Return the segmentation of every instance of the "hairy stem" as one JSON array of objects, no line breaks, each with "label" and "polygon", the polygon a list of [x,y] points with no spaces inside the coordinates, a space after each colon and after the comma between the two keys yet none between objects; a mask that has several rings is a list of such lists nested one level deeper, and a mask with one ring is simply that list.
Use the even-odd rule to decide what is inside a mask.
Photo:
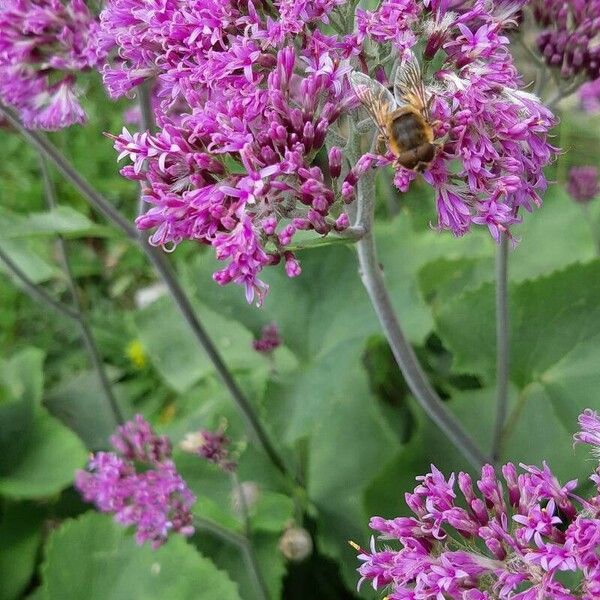
[{"label": "hairy stem", "polygon": [[235,495],[239,498],[240,508],[240,512],[242,517],[246,542],[246,550],[248,566],[254,580],[256,589],[260,597],[264,600],[269,600],[269,593],[265,582],[261,572],[259,563],[255,553],[251,538],[251,531],[249,511],[247,502],[244,490],[240,483],[236,472],[231,472],[232,487]]},{"label": "hairy stem", "polygon": [[[153,109],[152,108],[152,87],[154,83],[151,79],[140,85],[137,89],[138,98],[138,102],[140,110],[141,122],[141,130],[153,133],[155,130],[156,126]],[[141,216],[146,212],[146,204],[143,198],[143,192],[139,195],[138,210],[138,215]]]},{"label": "hairy stem", "polygon": [[149,244],[145,239],[138,235],[136,228],[79,174],[76,169],[52,143],[44,136],[35,131],[26,129],[13,110],[0,104],[0,111],[31,145],[53,164],[90,204],[108,220],[126,234],[128,238],[142,249],[167,287],[172,298],[196,339],[203,348],[233,399],[250,430],[276,468],[284,475],[300,484],[293,472],[288,468],[273,444],[250,402],[239,387],[223,360],[215,345],[196,315],[189,299],[181,286],[163,252]]},{"label": "hairy stem", "polygon": [[364,227],[365,235],[357,243],[357,248],[361,279],[366,289],[397,363],[411,391],[427,414],[460,451],[473,467],[480,468],[487,459],[452,413],[448,410],[431,385],[402,329],[394,311],[391,299],[387,290],[377,255],[373,232],[375,185],[375,173],[371,170],[362,177],[358,185],[358,223]]},{"label": "hairy stem", "polygon": [[502,436],[507,415],[509,368],[509,326],[508,303],[508,253],[509,241],[508,236],[502,233],[496,257],[496,348],[497,352],[496,359],[496,378],[497,382],[496,403],[496,414],[492,445],[492,461],[497,462],[501,450]]},{"label": "hairy stem", "polygon": [[[124,417],[115,395],[90,326],[83,309],[73,273],[69,262],[67,245],[63,237],[59,235],[57,239],[59,258],[67,283],[72,300],[76,320],[78,325],[91,361],[110,409],[117,424],[123,424]],[[46,159],[40,154],[40,162],[46,202],[49,209],[55,209],[57,205],[55,191]]]}]

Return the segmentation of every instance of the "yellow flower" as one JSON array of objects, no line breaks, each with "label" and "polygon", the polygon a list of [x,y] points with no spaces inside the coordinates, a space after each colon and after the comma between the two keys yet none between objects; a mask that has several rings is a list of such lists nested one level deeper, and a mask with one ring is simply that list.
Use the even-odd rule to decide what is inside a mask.
[{"label": "yellow flower", "polygon": [[126,348],[126,354],[127,356],[136,368],[141,369],[145,368],[148,364],[148,360],[147,355],[145,349],[140,340],[135,339],[128,344]]}]

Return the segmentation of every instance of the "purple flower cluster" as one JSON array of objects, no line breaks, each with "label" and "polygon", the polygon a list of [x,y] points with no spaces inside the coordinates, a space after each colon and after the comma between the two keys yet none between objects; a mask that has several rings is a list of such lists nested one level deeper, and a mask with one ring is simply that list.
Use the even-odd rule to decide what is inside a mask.
[{"label": "purple flower cluster", "polygon": [[156,116],[160,129],[156,134],[123,132],[115,141],[121,157],[129,156],[134,164],[121,171],[127,177],[142,181],[150,208],[137,222],[139,229],[155,229],[150,243],[167,246],[189,239],[212,245],[218,258],[228,264],[213,277],[221,285],[233,282],[244,285],[248,301],[261,300],[268,287],[258,278],[264,266],[283,261],[289,277],[300,275],[301,269],[290,246],[297,230],[313,230],[322,235],[347,228],[350,223],[337,193],[342,164],[341,150],[332,147],[323,165],[313,164],[331,126],[354,100],[345,77],[350,68],[342,62],[349,52],[338,38],[322,34],[316,28],[340,2],[336,0],[241,2],[234,0],[175,0],[142,2],[138,0],[112,0],[101,15],[105,40],[111,38],[119,45],[119,59],[104,69],[104,81],[113,96],[123,95],[147,78],[159,78],[161,103]]},{"label": "purple flower cluster", "polygon": [[0,99],[18,110],[23,121],[27,127],[54,130],[85,121],[86,117],[77,97],[76,78],[78,72],[98,67],[102,59],[102,54],[98,48],[99,25],[83,0],[72,0],[64,3],[60,0],[4,0],[0,5]]},{"label": "purple flower cluster", "polygon": [[116,452],[99,452],[92,456],[86,471],[79,471],[76,475],[75,485],[86,501],[93,502],[100,511],[114,513],[116,521],[127,526],[132,525],[136,526],[136,541],[140,544],[149,541],[153,548],[157,548],[167,540],[169,533],[177,532],[187,537],[194,533],[191,510],[195,498],[177,471],[171,457],[171,445],[167,438],[156,434],[142,416],[137,415],[135,419],[118,428],[117,433],[110,439]]},{"label": "purple flower cluster", "polygon": [[[440,151],[423,177],[436,189],[439,227],[462,236],[473,224],[486,225],[496,239],[518,220],[518,210],[538,205],[546,183],[542,170],[556,153],[545,138],[555,119],[535,97],[520,90],[521,81],[512,62],[505,33],[515,26],[515,15],[526,0],[384,0],[375,11],[354,10],[350,3],[335,0],[110,0],[101,15],[103,51],[115,45],[119,51],[103,69],[104,81],[112,97],[123,96],[148,79],[158,81],[157,133],[124,131],[114,139],[120,158],[131,159],[121,174],[142,184],[149,210],[136,221],[141,230],[153,230],[150,243],[171,248],[187,238],[213,247],[217,258],[227,264],[213,276],[220,285],[232,282],[245,286],[247,300],[261,302],[268,287],[259,277],[263,267],[283,262],[290,278],[302,272],[294,252],[296,232],[311,230],[322,236],[346,230],[351,223],[345,205],[354,201],[356,183],[368,168],[391,164],[391,154],[357,156],[341,148],[358,145],[349,123],[355,119],[358,102],[347,79],[351,70],[360,70],[387,85],[396,66],[414,50],[420,63],[429,66],[425,81]],[[398,167],[394,181],[405,191],[417,173]],[[427,41],[417,52],[416,40]]]},{"label": "purple flower cluster", "polygon": [[536,21],[543,29],[537,39],[538,49],[546,63],[550,66],[559,69],[562,78],[571,78],[577,75],[584,75],[587,80],[594,80],[600,78],[600,48],[597,43],[597,37],[600,33],[600,0],[531,0],[530,4]]},{"label": "purple flower cluster", "polygon": [[584,83],[579,90],[579,95],[582,107],[586,112],[593,113],[600,112],[600,78]]},{"label": "purple flower cluster", "polygon": [[569,179],[567,183],[567,190],[570,196],[577,202],[585,204],[591,201],[600,195],[600,182],[598,168],[593,166],[572,167],[569,173]]},{"label": "purple flower cluster", "polygon": [[195,454],[216,465],[222,470],[228,472],[234,471],[238,464],[230,457],[229,450],[230,439],[225,434],[225,426],[221,426],[217,431],[203,430],[188,434],[180,445],[183,450],[190,453]]},{"label": "purple flower cluster", "polygon": [[[517,13],[525,1],[497,2],[385,0],[375,12],[358,14],[359,26],[375,40],[388,39],[403,57],[408,58],[407,48],[414,48],[415,38],[425,39],[422,56],[417,53],[417,60],[427,69],[436,58],[437,69],[425,75],[426,100],[430,102],[435,135],[442,147],[424,175],[425,180],[436,189],[438,226],[459,236],[468,232],[473,224],[487,226],[494,239],[499,240],[501,232],[510,235],[509,227],[519,221],[518,209],[530,210],[541,204],[540,194],[547,188],[543,169],[557,153],[547,140],[548,132],[555,122],[554,117],[535,96],[520,89],[522,83],[509,52],[507,32],[516,26]],[[407,190],[416,173],[400,167],[396,168],[395,183],[401,191]],[[354,169],[358,176],[372,160],[382,165],[386,157],[364,155]],[[394,6],[404,17],[400,21],[392,11]],[[379,72],[379,77],[387,85],[385,73]],[[388,153],[387,161],[392,162],[394,157]]]},{"label": "purple flower cluster", "polygon": [[[521,474],[512,463],[502,466],[503,483],[492,466],[486,465],[474,487],[470,476],[462,472],[447,479],[433,465],[431,473],[417,478],[419,484],[412,493],[406,493],[406,502],[415,516],[390,519],[372,517],[370,524],[382,540],[399,542],[399,549],[388,546],[378,550],[373,539],[370,551],[359,549],[361,583],[368,579],[375,589],[388,589],[388,600],[454,599],[463,600],[593,600],[600,597],[600,466],[591,478],[595,490],[589,499],[575,495],[576,479],[562,486],[544,462],[543,468],[521,465]],[[587,410],[578,418],[582,430],[574,440],[600,448],[600,418],[594,411]],[[565,576],[570,574],[571,588],[566,587]]]},{"label": "purple flower cluster", "polygon": [[279,329],[275,323],[270,323],[263,327],[260,338],[253,341],[253,348],[258,352],[268,354],[272,352],[281,345],[282,342]]}]

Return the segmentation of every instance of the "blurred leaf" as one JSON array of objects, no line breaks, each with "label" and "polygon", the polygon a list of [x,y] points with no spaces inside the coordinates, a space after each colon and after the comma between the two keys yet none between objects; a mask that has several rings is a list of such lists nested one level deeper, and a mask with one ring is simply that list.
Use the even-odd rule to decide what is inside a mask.
[{"label": "blurred leaf", "polygon": [[[0,242],[0,247],[32,282],[37,283],[41,283],[49,280],[55,276],[58,272],[57,268],[40,257],[32,248],[32,246],[28,240],[14,240],[2,239]],[[14,278],[0,259],[0,269],[9,275],[16,285],[20,287],[20,282]]]},{"label": "blurred leaf", "polygon": [[45,396],[44,403],[50,413],[75,432],[83,441],[90,450],[105,449],[116,425],[114,416],[109,406],[96,372],[91,370],[79,373],[53,387]]},{"label": "blurred leaf", "polygon": [[[213,372],[213,366],[208,357],[169,298],[160,298],[134,316],[141,341],[147,351],[152,362],[167,384],[180,393],[185,391],[202,378]],[[249,369],[266,367],[262,357],[252,349],[252,336],[241,324],[227,319],[211,310],[201,306],[196,306],[199,317],[230,369]]]},{"label": "blurred leaf", "polygon": [[[257,585],[249,569],[247,561],[239,548],[214,537],[208,532],[202,532],[201,537],[198,541],[201,551],[209,554],[219,568],[225,570],[238,586],[242,600],[261,600],[264,596],[257,591]],[[255,555],[260,566],[260,573],[273,600],[281,598],[282,580],[286,570],[285,561],[278,549],[279,536],[267,533],[260,533],[252,536],[252,544]]]},{"label": "blurred leaf", "polygon": [[523,213],[523,224],[515,228],[515,233],[520,241],[514,250],[510,252],[509,275],[511,280],[520,281],[530,278],[549,274],[577,262],[586,262],[596,257],[596,248],[590,225],[581,209],[568,195],[562,186],[553,185],[544,196],[543,206],[532,213]]},{"label": "blurred leaf", "polygon": [[5,239],[25,237],[35,235],[52,235],[61,234],[69,236],[78,235],[95,235],[104,229],[97,226],[83,214],[68,206],[60,206],[54,209],[43,212],[34,212],[24,215],[12,212],[0,206],[0,238]]},{"label": "blurred leaf", "polygon": [[66,522],[50,536],[46,549],[46,557],[42,570],[45,594],[48,599],[79,600],[83,598],[103,600],[107,598],[130,600],[176,599],[181,600],[239,600],[239,595],[235,586],[223,572],[219,571],[209,559],[203,557],[181,537],[175,536],[155,552],[147,545],[139,548],[131,536],[126,535],[124,529],[115,523],[110,516],[89,512],[75,520]]},{"label": "blurred leaf", "polygon": [[51,496],[66,487],[72,482],[75,470],[84,466],[87,458],[87,452],[80,439],[41,407],[36,410],[31,430],[23,436],[24,442],[18,453],[4,452],[0,457],[0,495],[15,498],[35,498]]},{"label": "blurred leaf", "polygon": [[251,512],[251,525],[254,530],[258,530],[275,533],[281,533],[284,529],[285,525],[292,519],[294,512],[294,503],[292,499],[285,495],[278,493],[266,491],[261,491],[256,506]]},{"label": "blurred leaf", "polygon": [[44,355],[39,349],[29,348],[23,350],[9,359],[0,362],[0,455],[13,456],[22,451],[26,437],[32,426],[33,416],[40,404],[42,392],[43,379],[42,370]]},{"label": "blurred leaf", "polygon": [[[591,229],[584,214],[560,186],[553,186],[546,194],[541,208],[532,213],[524,212],[523,223],[515,227],[515,234],[519,241],[515,249],[509,252],[509,276],[511,281],[521,281],[552,273],[574,263],[590,261],[596,256],[596,248]],[[462,257],[452,259],[445,257],[426,263],[418,274],[419,287],[427,302],[435,308],[442,306],[469,290],[475,289],[485,282],[493,282],[495,277],[494,259],[492,255],[478,257],[466,254]]]},{"label": "blurred leaf", "polygon": [[15,600],[20,596],[33,574],[36,562],[36,558],[41,539],[41,531],[40,527],[42,519],[40,509],[30,504],[8,504],[0,520],[0,600]]}]

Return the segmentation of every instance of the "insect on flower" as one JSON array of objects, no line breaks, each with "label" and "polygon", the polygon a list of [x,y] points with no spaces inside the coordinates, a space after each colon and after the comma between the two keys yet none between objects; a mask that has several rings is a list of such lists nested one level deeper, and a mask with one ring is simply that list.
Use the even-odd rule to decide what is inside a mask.
[{"label": "insect on flower", "polygon": [[384,142],[395,157],[398,165],[422,173],[434,159],[441,144],[436,141],[429,111],[433,96],[427,97],[420,65],[412,51],[397,70],[394,83],[394,95],[379,82],[360,72],[354,71],[349,76],[353,90],[379,129],[380,135],[380,142]]}]

